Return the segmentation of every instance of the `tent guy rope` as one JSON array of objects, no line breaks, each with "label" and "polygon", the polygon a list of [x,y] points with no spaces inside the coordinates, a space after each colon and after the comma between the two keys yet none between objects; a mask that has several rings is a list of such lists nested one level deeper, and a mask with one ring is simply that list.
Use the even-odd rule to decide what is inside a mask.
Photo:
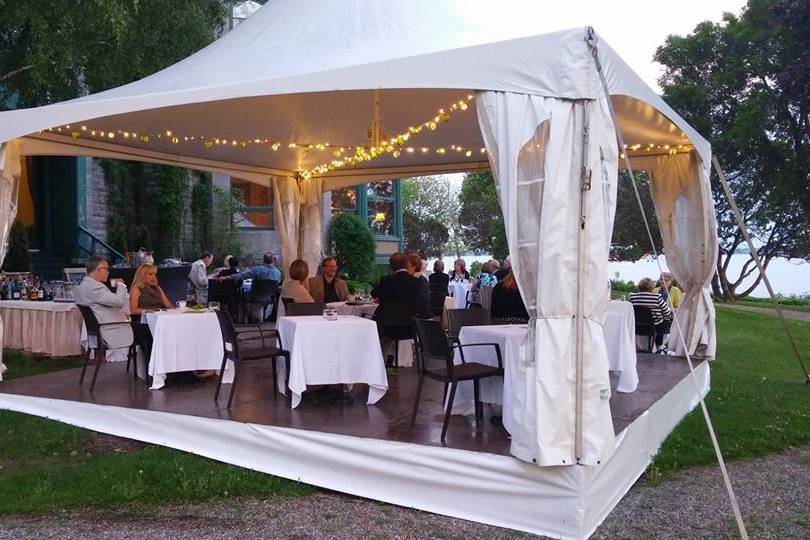
[{"label": "tent guy rope", "polygon": [[[718,462],[729,498],[733,514],[742,539],[747,540],[749,539],[739,506],[713,425],[711,418],[702,395],[698,392],[700,406]],[[646,213],[643,206],[638,188],[636,184],[629,155],[625,153],[623,158],[625,163],[644,224],[654,257],[661,273],[664,271],[658,253]],[[618,125],[609,90],[599,59],[594,33],[590,32],[586,40],[590,48],[603,89],[605,93],[605,97],[614,125]],[[691,377],[698,391],[700,387],[689,350],[684,340],[684,334],[677,316],[673,318],[678,331],[678,335],[684,350]],[[667,293],[667,301],[673,312],[672,297],[665,282],[661,282]],[[620,148],[625,148],[621,130],[617,128],[616,134]]]}]

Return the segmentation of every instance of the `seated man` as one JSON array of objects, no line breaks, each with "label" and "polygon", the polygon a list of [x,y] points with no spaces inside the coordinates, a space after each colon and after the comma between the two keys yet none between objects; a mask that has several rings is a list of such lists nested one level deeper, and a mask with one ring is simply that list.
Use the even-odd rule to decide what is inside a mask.
[{"label": "seated man", "polygon": [[348,298],[349,294],[346,282],[337,277],[337,265],[336,260],[332,257],[327,257],[322,262],[322,275],[309,278],[309,292],[316,303],[345,302]]},{"label": "seated man", "polygon": [[379,305],[374,316],[385,349],[390,347],[396,339],[410,339],[412,335],[411,324],[411,319],[415,317],[431,317],[428,282],[421,278],[416,277],[408,273],[408,260],[406,255],[402,253],[395,253],[390,257],[389,262],[392,274],[382,277],[378,285],[371,291],[371,295]]},{"label": "seated man", "polygon": [[199,304],[207,304],[208,300],[208,283],[207,268],[213,263],[213,254],[209,252],[203,252],[198,260],[192,263],[188,279],[193,290],[193,294],[189,296],[190,299],[192,295],[194,301]]},{"label": "seated man", "polygon": [[281,279],[281,273],[275,264],[275,258],[273,254],[269,252],[263,255],[263,264],[255,266],[247,270],[218,278],[219,280],[229,279],[242,281],[248,279],[266,279],[275,281],[280,283]]},{"label": "seated man", "polygon": [[119,282],[114,293],[104,284],[109,278],[109,264],[105,258],[100,256],[91,256],[86,261],[87,274],[80,284],[75,293],[76,304],[91,307],[97,319],[100,324],[120,322],[122,324],[102,327],[101,336],[111,349],[129,347],[133,342],[133,332],[128,317],[123,308],[128,302],[127,291],[125,285]]}]

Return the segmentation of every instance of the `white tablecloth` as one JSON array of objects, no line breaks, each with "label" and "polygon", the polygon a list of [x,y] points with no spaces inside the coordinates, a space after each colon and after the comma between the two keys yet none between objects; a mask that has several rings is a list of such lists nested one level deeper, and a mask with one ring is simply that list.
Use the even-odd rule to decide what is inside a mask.
[{"label": "white tablecloth", "polygon": [[2,317],[4,328],[2,342],[4,348],[21,350],[53,356],[74,356],[83,354],[80,341],[82,322],[81,314],[74,303],[50,302],[38,302],[15,300],[2,300],[0,304],[0,317]]},{"label": "white tablecloth", "polygon": [[[279,320],[278,328],[284,348],[291,353],[289,387],[292,393],[292,409],[298,406],[307,385],[364,383],[369,385],[368,404],[374,404],[385,395],[389,386],[375,322],[355,316],[340,315],[336,321],[327,321],[321,316],[284,317]],[[279,381],[284,381],[283,366],[279,371]]]},{"label": "white tablecloth", "polygon": [[630,393],[635,391],[638,385],[638,377],[636,365],[635,330],[634,310],[631,302],[619,301],[611,301],[606,309],[603,322],[603,329],[607,350],[610,370],[619,372],[617,391],[625,393]]},{"label": "white tablecloth", "polygon": [[[459,333],[459,340],[462,344],[477,343],[498,343],[501,348],[503,365],[507,373],[502,382],[500,378],[492,378],[481,382],[481,402],[503,405],[503,421],[505,428],[509,431],[511,407],[509,401],[513,395],[509,386],[510,377],[508,372],[518,358],[518,350],[527,332],[527,325],[492,325],[488,326],[464,326]],[[617,391],[627,393],[635,391],[638,385],[638,379],[634,341],[634,316],[632,306],[627,302],[611,302],[606,311],[604,329],[610,370],[619,372]],[[453,408],[453,414],[469,414],[473,412],[473,402],[474,397],[472,381],[459,384]],[[464,352],[466,361],[472,361],[490,365],[497,365],[497,358],[493,347],[467,347]],[[454,362],[460,363],[460,353],[456,352]]]},{"label": "white tablecloth", "polygon": [[448,285],[448,293],[452,296],[455,309],[462,309],[466,308],[466,302],[467,292],[471,291],[471,286],[470,282],[462,282],[450,281]]},{"label": "white tablecloth", "polygon": [[[216,314],[212,312],[194,313],[184,313],[179,310],[152,312],[144,315],[153,337],[153,342],[148,372],[153,378],[151,389],[159,389],[165,385],[166,373],[201,370],[220,370],[223,357],[223,340]],[[228,361],[222,383],[229,384],[233,381],[234,370],[233,363]]]}]

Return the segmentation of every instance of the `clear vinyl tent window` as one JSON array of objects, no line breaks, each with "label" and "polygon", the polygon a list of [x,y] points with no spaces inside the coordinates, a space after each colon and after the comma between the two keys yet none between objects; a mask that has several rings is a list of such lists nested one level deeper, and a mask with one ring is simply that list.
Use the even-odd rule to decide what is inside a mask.
[{"label": "clear vinyl tent window", "polygon": [[[550,129],[550,121],[546,120],[539,125],[532,136],[522,147],[518,156],[517,169],[517,213],[525,223],[540,224],[542,215],[543,193],[545,182],[545,161]],[[525,226],[518,229],[518,255],[521,272],[521,281],[533,288],[536,287],[539,269],[537,263],[537,250],[542,226]],[[526,306],[530,314],[536,314],[536,294],[527,292],[523,300],[529,299]]]}]

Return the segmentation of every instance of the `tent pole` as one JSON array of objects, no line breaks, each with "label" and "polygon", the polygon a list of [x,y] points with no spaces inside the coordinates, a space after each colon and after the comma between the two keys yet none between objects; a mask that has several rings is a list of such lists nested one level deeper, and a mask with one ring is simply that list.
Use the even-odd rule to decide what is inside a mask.
[{"label": "tent pole", "polygon": [[783,329],[803,372],[805,376],[805,383],[810,385],[810,372],[805,364],[799,349],[790,330],[783,312],[777,300],[763,265],[757,251],[754,246],[743,218],[728,184],[724,173],[717,158],[713,155],[712,163],[717,173],[725,195],[730,205],[734,217],[749,248],[750,254],[756,264],[765,284],[777,313]]},{"label": "tent pole", "polygon": [[[683,347],[692,380],[698,392],[699,403],[707,428],[729,498],[735,520],[742,539],[748,540],[749,538],[739,506],[714,428],[712,421],[703,397],[700,393],[700,388],[689,349],[685,342],[679,319],[675,315],[674,320],[680,341]],[[592,27],[588,27],[585,39],[590,49],[601,84],[608,109],[615,129],[618,147],[621,149],[625,148],[623,136],[616,115],[608,85],[599,58],[596,35]],[[625,152],[624,157],[625,163],[644,224],[648,238],[651,243],[651,248],[660,269],[662,270],[659,257],[644,207],[641,200],[639,190],[636,184],[629,154]],[[672,297],[666,284],[661,282],[667,293],[667,301],[672,310]]]},{"label": "tent pole", "polygon": [[575,356],[576,360],[575,383],[575,457],[577,464],[581,461],[583,454],[583,384],[584,358],[583,342],[584,338],[585,284],[584,270],[585,262],[587,206],[589,192],[591,188],[591,172],[589,168],[589,120],[588,103],[580,100],[579,105],[582,112],[581,128],[582,132],[581,145],[580,191],[578,231],[577,303],[575,327],[576,337]]}]

